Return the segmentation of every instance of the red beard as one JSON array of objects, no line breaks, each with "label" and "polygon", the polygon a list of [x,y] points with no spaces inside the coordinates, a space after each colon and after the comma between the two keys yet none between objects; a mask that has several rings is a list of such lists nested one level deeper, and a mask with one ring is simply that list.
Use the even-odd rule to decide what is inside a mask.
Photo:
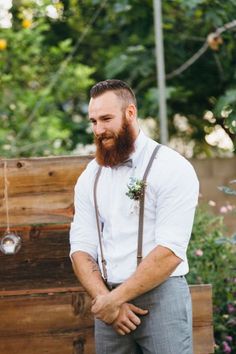
[{"label": "red beard", "polygon": [[[133,131],[131,125],[127,122],[125,116],[123,122],[121,129],[117,134],[110,132],[104,133],[98,136],[95,136],[96,152],[95,156],[98,164],[105,167],[113,167],[123,162],[128,159],[130,155],[134,150],[134,142],[135,140]],[[107,138],[112,138],[108,141],[112,143],[107,146],[103,143],[103,139]]]}]

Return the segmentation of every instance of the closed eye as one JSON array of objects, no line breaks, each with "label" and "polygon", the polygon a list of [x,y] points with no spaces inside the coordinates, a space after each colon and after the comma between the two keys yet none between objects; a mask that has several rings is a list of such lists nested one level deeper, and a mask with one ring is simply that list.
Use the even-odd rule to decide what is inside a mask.
[{"label": "closed eye", "polygon": [[[113,116],[107,115],[103,115],[105,116],[100,116],[98,119],[99,121],[104,122],[108,122],[114,118]],[[91,124],[95,125],[97,124],[97,120],[93,118],[88,119],[90,120]]]}]

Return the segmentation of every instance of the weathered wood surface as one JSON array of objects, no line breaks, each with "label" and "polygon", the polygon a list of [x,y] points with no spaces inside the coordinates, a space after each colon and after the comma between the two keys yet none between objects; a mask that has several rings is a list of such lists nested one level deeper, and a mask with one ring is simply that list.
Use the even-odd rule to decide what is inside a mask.
[{"label": "weathered wood surface", "polygon": [[[0,253],[0,354],[36,354],[40,353],[57,354],[77,353],[94,354],[93,323],[89,308],[90,301],[79,285],[73,273],[70,261],[68,257],[69,251],[68,231],[73,212],[73,191],[76,180],[92,157],[60,157],[53,158],[17,159],[7,160],[7,174],[9,182],[9,212],[12,231],[16,231],[22,236],[23,245],[19,253],[13,256],[6,256]],[[212,307],[210,286],[195,286],[190,288],[193,301],[193,329],[195,354],[208,354],[213,352]],[[3,160],[0,160],[0,236],[4,233],[6,226],[6,213],[4,199]]]},{"label": "weathered wood surface", "polygon": [[[42,289],[38,292],[32,289],[32,294],[17,294],[12,291],[8,293],[0,292],[0,354],[33,354],[37,353],[60,354],[83,353],[94,354],[93,319],[90,312],[90,299],[80,286],[68,289]],[[194,354],[206,354],[213,353],[212,317],[211,296],[211,286],[207,285],[201,286],[190,286],[193,303],[193,320]]]},{"label": "weathered wood surface", "polygon": [[194,350],[194,354],[207,354],[214,353],[214,347],[213,324],[212,296],[212,287],[209,285],[200,285],[202,286],[195,285],[191,285],[190,288],[192,300],[193,316],[193,332]]},{"label": "weathered wood surface", "polygon": [[[20,353],[15,351],[8,337],[10,335],[17,348],[24,348],[23,354],[35,354],[34,347],[42,343],[42,348],[47,348],[51,336],[51,343],[45,353],[54,354],[56,351],[55,346],[59,345],[61,351],[56,350],[58,354],[72,353],[73,342],[79,336],[85,344],[84,353],[94,353],[93,349],[92,320],[89,310],[89,300],[78,283],[73,273],[68,255],[69,250],[68,239],[69,225],[53,225],[49,226],[25,227],[20,229],[24,244],[21,251],[13,257],[0,254],[0,336],[0,354],[11,354]],[[195,354],[205,354],[213,352],[212,301],[210,286],[190,286],[193,303],[193,327]],[[83,331],[90,327],[90,332]],[[78,315],[74,318],[74,310]],[[29,343],[28,336],[31,338]]]},{"label": "weathered wood surface", "polygon": [[22,236],[23,241],[21,250],[15,256],[7,256],[0,252],[0,290],[21,290],[54,287],[63,287],[76,286],[78,283],[72,269],[69,257],[69,225],[44,225],[35,227],[30,226],[21,228],[17,228],[17,232]]},{"label": "weathered wood surface", "polygon": [[21,334],[18,336],[11,337],[1,338],[0,347],[0,353],[3,354],[95,354],[93,333],[93,329],[83,329],[70,333],[54,335],[50,335],[52,334],[44,335],[44,334],[35,336],[31,335],[25,336]]},{"label": "weathered wood surface", "polygon": [[33,336],[32,335],[27,337],[20,335],[18,338],[17,336],[4,338],[4,341],[0,341],[0,353],[3,354],[95,354],[93,335],[93,330],[83,329],[75,333],[71,333],[62,335],[54,336],[51,335]]},{"label": "weathered wood surface", "polygon": [[[6,226],[6,217],[5,204],[3,199],[4,187],[3,168],[5,160],[7,163],[7,173],[9,181],[9,197],[10,219],[11,225],[30,225],[46,223],[70,223],[73,212],[73,191],[76,180],[92,157],[86,156],[63,156],[61,157],[37,158],[0,160],[0,226]],[[201,193],[203,202],[207,202],[211,199],[217,202],[215,210],[219,211],[220,206],[232,200],[217,189],[218,185],[227,184],[231,180],[235,178],[236,172],[236,157],[233,158],[225,159],[214,158],[203,160],[192,159],[191,162],[195,168],[200,180]],[[233,232],[235,228],[234,214],[229,213],[225,216],[227,224]]]},{"label": "weathered wood surface", "polygon": [[[43,158],[15,159],[5,160],[7,163],[7,176],[9,183],[8,188],[10,221],[11,225],[28,225],[52,223],[58,224],[70,222],[73,214],[73,196],[74,186],[78,177],[92,158],[93,157],[59,157]],[[0,159],[0,226],[6,226],[6,214],[4,198],[4,161]]]}]

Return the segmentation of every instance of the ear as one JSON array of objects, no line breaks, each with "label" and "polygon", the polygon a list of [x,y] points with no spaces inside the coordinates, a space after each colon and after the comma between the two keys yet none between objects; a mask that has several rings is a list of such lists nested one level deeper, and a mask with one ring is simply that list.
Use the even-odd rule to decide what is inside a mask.
[{"label": "ear", "polygon": [[137,114],[137,110],[135,105],[133,104],[129,104],[126,109],[125,111],[125,115],[128,122],[129,121],[130,123],[134,121],[135,119],[136,121]]}]

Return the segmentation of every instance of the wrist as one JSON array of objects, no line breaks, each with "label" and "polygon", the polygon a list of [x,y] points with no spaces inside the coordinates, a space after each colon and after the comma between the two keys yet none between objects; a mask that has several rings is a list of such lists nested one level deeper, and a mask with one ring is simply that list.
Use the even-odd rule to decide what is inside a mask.
[{"label": "wrist", "polygon": [[120,307],[122,304],[126,302],[126,300],[124,298],[122,289],[119,287],[116,288],[110,292],[109,296],[110,296],[111,301],[115,304]]}]

